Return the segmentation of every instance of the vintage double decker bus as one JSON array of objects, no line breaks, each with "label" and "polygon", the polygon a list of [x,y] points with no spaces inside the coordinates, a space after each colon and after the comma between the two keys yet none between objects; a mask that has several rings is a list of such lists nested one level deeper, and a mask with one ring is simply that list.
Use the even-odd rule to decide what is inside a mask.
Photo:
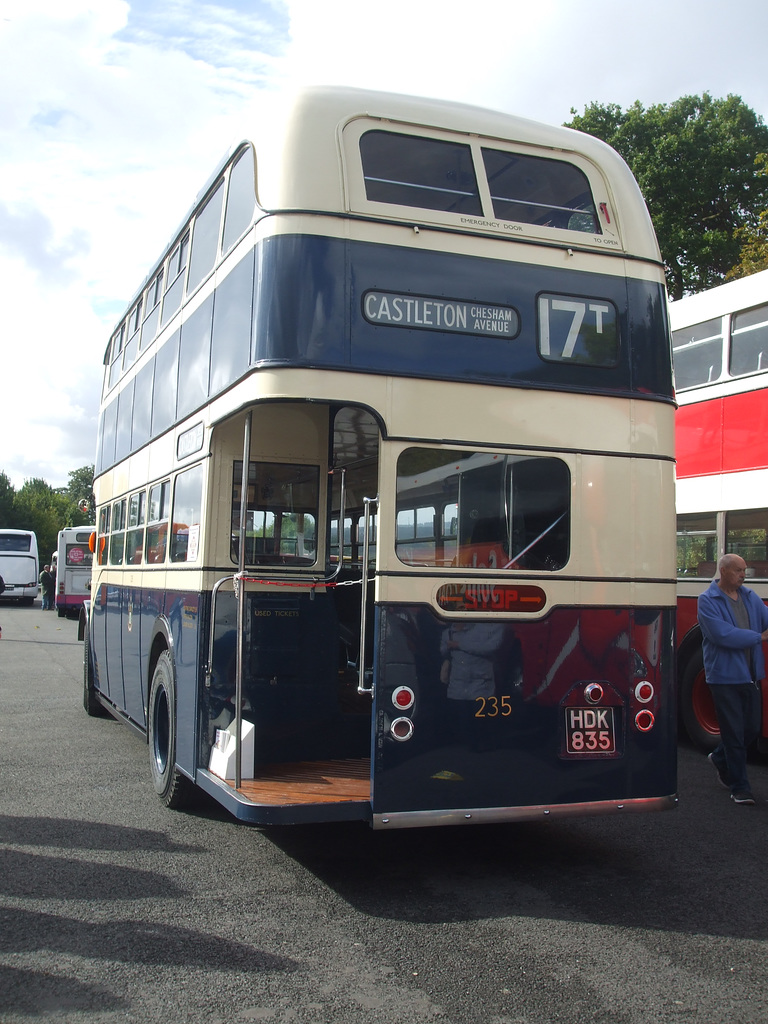
[{"label": "vintage double decker bus", "polygon": [[147,739],[154,787],[166,806],[181,806],[199,786],[241,819],[264,824],[358,819],[380,828],[501,821],[672,807],[676,798],[673,388],[663,268],[645,204],[625,163],[603,143],[578,133],[464,105],[330,88],[302,92],[219,167],[118,323],[107,348],[94,489],[99,513],[86,631],[84,706],[122,718]]}]

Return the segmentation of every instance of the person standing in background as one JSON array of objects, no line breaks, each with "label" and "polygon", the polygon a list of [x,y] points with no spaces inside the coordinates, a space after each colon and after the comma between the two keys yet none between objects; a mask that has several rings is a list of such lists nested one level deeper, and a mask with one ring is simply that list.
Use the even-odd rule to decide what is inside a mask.
[{"label": "person standing in background", "polygon": [[719,577],[698,597],[698,619],[703,638],[703,655],[706,680],[712,695],[721,735],[721,742],[709,756],[721,784],[731,790],[731,800],[740,805],[751,805],[755,803],[747,775],[747,750],[759,734],[761,710],[760,683],[766,673],[761,641],[768,640],[768,609],[755,592],[744,585],[747,568],[745,560],[736,554],[725,554],[718,562]]},{"label": "person standing in background", "polygon": [[46,564],[40,574],[38,582],[40,583],[42,598],[42,610],[50,610],[53,606],[55,590],[54,589],[54,579],[50,571],[50,566]]}]

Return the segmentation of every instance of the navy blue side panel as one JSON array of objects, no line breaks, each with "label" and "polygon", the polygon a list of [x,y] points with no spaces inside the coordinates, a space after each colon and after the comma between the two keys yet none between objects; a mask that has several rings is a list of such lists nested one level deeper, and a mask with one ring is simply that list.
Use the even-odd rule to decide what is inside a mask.
[{"label": "navy blue side panel", "polygon": [[[298,235],[267,238],[257,249],[257,289],[254,322],[253,362],[324,366],[411,376],[609,393],[638,393],[672,398],[672,386],[665,298],[661,284],[561,268],[557,269],[473,257]],[[612,368],[542,360],[537,351],[538,322],[537,301],[541,292],[594,300],[609,300],[618,310],[620,341],[618,364]],[[369,290],[514,308],[520,316],[520,332],[515,338],[491,337],[370,323],[363,314],[364,297]]]},{"label": "navy blue side panel", "polygon": [[196,746],[199,694],[198,684],[202,666],[201,653],[201,594],[168,592],[165,598],[165,614],[171,628],[176,679],[177,708],[176,763],[193,778],[196,767]]},{"label": "navy blue side panel", "polygon": [[123,686],[122,647],[122,635],[123,589],[113,584],[109,584],[101,590],[106,592],[105,627],[107,675],[108,685],[107,694],[110,700],[121,710],[125,710],[125,698]]},{"label": "navy blue side panel", "polygon": [[[420,605],[381,608],[378,646],[373,791],[373,813],[428,809],[503,807],[668,796],[676,791],[675,695],[669,641],[673,612],[653,609],[557,609],[544,620],[533,623],[446,621]],[[566,742],[566,707],[583,705],[583,688],[586,681],[601,682],[613,709],[616,751],[595,756],[569,753]],[[391,722],[404,715],[413,721],[413,736],[403,742],[391,737]],[[393,704],[393,691],[404,684],[416,693],[413,708],[403,712]],[[639,704],[633,690],[643,678],[653,684],[656,696],[650,704]],[[656,726],[644,733],[635,728],[634,717],[644,706],[655,714]]]},{"label": "navy blue side panel", "polygon": [[149,688],[150,644],[156,624],[161,617],[170,624],[172,653],[176,671],[177,693],[177,762],[191,775],[195,774],[199,693],[198,677],[202,674],[205,657],[203,638],[205,617],[200,610],[208,606],[204,595],[102,585],[93,604],[92,648],[98,688],[139,727],[146,728],[146,708]]},{"label": "navy blue side panel", "polygon": [[[141,620],[140,627],[141,646],[140,653],[140,668],[145,705],[148,701],[149,688],[151,684],[150,669],[151,650],[150,645],[155,625],[163,610],[164,593],[150,589],[142,589],[138,612]],[[137,613],[137,608],[134,606],[134,617]]]},{"label": "navy blue side panel", "polygon": [[136,588],[127,588],[123,594],[122,639],[122,662],[126,712],[131,719],[142,727],[146,726],[145,704],[146,704],[140,657],[142,640],[141,627],[141,590]]}]

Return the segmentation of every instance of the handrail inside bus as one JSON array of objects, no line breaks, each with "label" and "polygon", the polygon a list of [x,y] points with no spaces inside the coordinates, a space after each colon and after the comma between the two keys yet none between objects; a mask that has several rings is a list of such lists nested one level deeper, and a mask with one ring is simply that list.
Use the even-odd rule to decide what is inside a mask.
[{"label": "handrail inside bus", "polygon": [[359,694],[373,694],[373,681],[370,686],[365,686],[365,652],[368,598],[369,539],[370,535],[371,507],[374,505],[378,506],[379,496],[373,498],[363,497],[364,513],[364,529],[362,563],[362,585],[358,675],[358,685],[357,689]]},{"label": "handrail inside bus", "polygon": [[237,610],[237,636],[235,690],[235,789],[240,790],[242,779],[242,752],[241,748],[242,720],[242,702],[245,653],[246,609],[245,592],[241,582],[245,574],[245,548],[247,521],[248,489],[252,418],[250,409],[245,417],[243,447],[243,457],[241,481],[238,566],[238,573],[234,581]]},{"label": "handrail inside bus", "polygon": [[[285,577],[273,578],[261,576],[257,577],[245,573],[244,560],[245,546],[241,535],[238,572],[223,577],[217,580],[213,586],[211,594],[211,625],[208,649],[208,657],[205,669],[205,687],[210,688],[212,679],[216,616],[216,606],[219,591],[224,584],[232,581],[236,596],[240,585],[249,582],[288,586],[300,586],[315,587],[333,585],[341,570],[343,562],[343,526],[346,508],[346,467],[340,470],[341,475],[339,517],[339,558],[337,566],[328,577],[307,577],[291,576],[289,581]],[[358,585],[361,580],[353,580],[336,585]]]},{"label": "handrail inside bus", "polygon": [[505,564],[504,568],[509,568],[513,566],[515,562],[529,551],[561,521],[568,513],[564,512],[559,516],[532,541],[523,549],[514,556]]}]

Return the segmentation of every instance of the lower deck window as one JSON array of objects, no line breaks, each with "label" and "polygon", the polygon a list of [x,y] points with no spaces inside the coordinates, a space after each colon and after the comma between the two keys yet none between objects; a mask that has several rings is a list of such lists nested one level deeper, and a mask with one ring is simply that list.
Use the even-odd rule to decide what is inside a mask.
[{"label": "lower deck window", "polygon": [[561,459],[474,452],[409,448],[398,459],[396,551],[401,561],[415,565],[504,570],[526,569],[552,571],[560,570],[568,561],[570,529],[570,471]]},{"label": "lower deck window", "polygon": [[[249,462],[248,489],[246,509],[245,563],[249,565],[311,565],[317,560],[317,526],[319,510],[319,466],[258,462]],[[239,560],[242,471],[242,461],[235,461],[233,472],[231,555],[234,562]]]},{"label": "lower deck window", "polygon": [[744,559],[748,567],[748,575],[763,578],[768,577],[768,509],[759,509],[732,511],[727,512],[725,518],[725,549],[727,553],[735,553]]},{"label": "lower deck window", "polygon": [[685,514],[677,516],[677,577],[687,577],[712,578],[715,573],[717,558],[717,525],[715,513],[703,513],[699,514]]}]

